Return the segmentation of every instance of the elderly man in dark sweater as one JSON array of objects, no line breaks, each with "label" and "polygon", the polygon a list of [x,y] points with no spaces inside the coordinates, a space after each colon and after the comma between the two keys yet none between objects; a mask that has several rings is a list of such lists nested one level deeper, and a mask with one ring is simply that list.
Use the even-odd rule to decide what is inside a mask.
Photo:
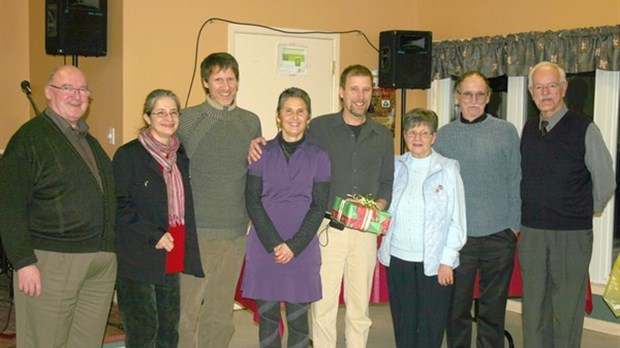
[{"label": "elderly man in dark sweater", "polygon": [[88,127],[82,118],[89,105],[90,92],[84,74],[74,66],[63,66],[54,71],[44,88],[48,108],[20,128],[10,140],[0,164],[0,231],[7,255],[16,270],[15,294],[18,347],[101,347],[115,282],[117,265],[114,250],[114,228],[116,201],[111,162],[99,143],[88,132]]},{"label": "elderly man in dark sweater", "polygon": [[540,112],[539,117],[529,119],[523,130],[521,145],[523,179],[521,184],[522,204],[522,236],[519,243],[519,253],[523,283],[523,330],[525,347],[579,347],[581,343],[588,269],[592,253],[593,234],[592,225],[593,214],[600,214],[615,190],[615,178],[612,166],[612,159],[597,126],[586,116],[567,109],[563,100],[568,86],[564,70],[554,63],[542,62],[533,67],[529,75],[529,91]]},{"label": "elderly man in dark sweater", "polygon": [[247,173],[247,150],[251,140],[261,135],[260,121],[256,114],[236,106],[239,72],[238,62],[229,53],[212,53],[201,63],[201,73],[204,87],[208,90],[207,100],[202,104],[182,110],[178,132],[190,160],[190,172],[200,252],[205,278],[181,275],[181,311],[179,347],[208,347],[212,348],[227,347],[234,332],[233,309],[235,290],[245,253],[247,228],[249,220],[245,203],[245,189]]}]

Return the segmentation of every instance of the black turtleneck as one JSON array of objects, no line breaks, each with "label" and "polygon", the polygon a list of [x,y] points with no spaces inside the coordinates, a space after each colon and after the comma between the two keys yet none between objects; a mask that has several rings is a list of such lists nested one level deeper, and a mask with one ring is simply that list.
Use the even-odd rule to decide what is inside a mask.
[{"label": "black turtleneck", "polygon": [[305,140],[305,133],[304,135],[300,140],[293,142],[288,142],[283,138],[281,134],[280,134],[279,138],[278,138],[280,146],[284,154],[287,161],[288,162],[290,158],[301,144],[303,144]]},{"label": "black turtleneck", "polygon": [[485,113],[484,113],[480,116],[472,121],[470,121],[464,118],[461,112],[460,117],[460,121],[465,124],[473,124],[478,123],[483,121],[487,118],[487,114]]}]

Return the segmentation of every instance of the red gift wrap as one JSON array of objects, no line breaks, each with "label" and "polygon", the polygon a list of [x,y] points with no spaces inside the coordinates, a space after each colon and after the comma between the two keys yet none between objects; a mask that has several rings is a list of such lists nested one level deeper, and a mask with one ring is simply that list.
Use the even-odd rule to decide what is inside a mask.
[{"label": "red gift wrap", "polygon": [[335,197],[332,209],[332,218],[344,224],[350,228],[379,235],[384,235],[391,221],[391,214],[376,207],[376,202],[371,198],[364,197],[359,195],[355,195],[345,199],[338,196]]}]

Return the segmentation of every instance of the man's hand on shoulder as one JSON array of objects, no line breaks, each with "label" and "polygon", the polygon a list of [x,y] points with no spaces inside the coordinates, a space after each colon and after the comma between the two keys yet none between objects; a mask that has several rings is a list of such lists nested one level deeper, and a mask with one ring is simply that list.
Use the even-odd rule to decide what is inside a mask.
[{"label": "man's hand on shoulder", "polygon": [[267,142],[265,138],[263,137],[259,137],[254,139],[250,142],[250,145],[248,155],[248,163],[250,164],[257,161],[261,158],[262,154],[262,146],[265,146]]},{"label": "man's hand on shoulder", "polygon": [[36,264],[32,264],[21,268],[16,271],[18,286],[19,291],[23,292],[27,296],[40,296],[42,291],[41,284],[41,279],[40,272]]}]

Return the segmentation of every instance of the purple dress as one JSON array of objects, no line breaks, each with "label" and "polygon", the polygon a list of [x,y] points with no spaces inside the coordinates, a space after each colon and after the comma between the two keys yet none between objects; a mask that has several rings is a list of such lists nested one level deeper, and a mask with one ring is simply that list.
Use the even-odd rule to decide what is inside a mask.
[{"label": "purple dress", "polygon": [[[329,157],[326,151],[305,141],[293,154],[287,162],[277,138],[269,141],[260,160],[250,165],[248,174],[262,178],[263,186],[261,202],[266,212],[283,240],[288,240],[298,232],[312,201],[312,191],[314,182],[329,182],[331,171]],[[246,262],[242,286],[242,297],[270,301],[285,301],[295,303],[306,303],[318,300],[322,297],[320,276],[319,272],[321,263],[319,245],[316,235],[301,253],[286,264],[279,264],[274,261],[273,252],[268,253],[258,238],[254,225],[252,224],[247,241]]]}]

